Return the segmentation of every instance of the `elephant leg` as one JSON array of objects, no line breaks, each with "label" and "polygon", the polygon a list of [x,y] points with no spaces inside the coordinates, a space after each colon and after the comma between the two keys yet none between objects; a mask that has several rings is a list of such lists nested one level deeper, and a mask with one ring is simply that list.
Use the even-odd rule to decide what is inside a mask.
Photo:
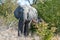
[{"label": "elephant leg", "polygon": [[24,31],[24,35],[27,36],[29,35],[29,33],[30,21],[26,21],[25,24]]},{"label": "elephant leg", "polygon": [[19,20],[18,27],[18,35],[19,37],[22,33],[23,35],[23,25],[24,25],[22,20]]}]

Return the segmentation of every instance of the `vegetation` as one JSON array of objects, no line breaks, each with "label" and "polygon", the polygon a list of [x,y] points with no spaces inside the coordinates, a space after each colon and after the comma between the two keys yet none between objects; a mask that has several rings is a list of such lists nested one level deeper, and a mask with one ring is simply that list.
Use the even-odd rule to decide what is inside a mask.
[{"label": "vegetation", "polygon": [[[55,32],[56,33],[60,33],[60,0],[52,0],[48,1],[50,0],[42,1],[38,0],[36,4],[37,5],[33,5],[37,10],[40,18],[41,18],[46,22],[42,22],[38,24],[38,29],[36,31],[37,34],[40,35],[40,38],[41,36],[43,40],[51,40],[51,39]],[[7,1],[1,5],[0,6],[0,21],[2,17],[3,21],[4,20],[3,24],[7,25],[13,21],[17,19],[14,18],[14,13],[13,13],[15,9],[17,6],[13,3],[11,1]]]},{"label": "vegetation", "polygon": [[[34,5],[38,11],[38,13],[41,18],[44,19],[44,20],[48,24],[47,26],[44,26],[44,27],[42,26],[40,28],[43,27],[43,29],[42,30],[44,30],[44,31],[41,31],[43,35],[44,32],[45,36],[44,40],[52,40],[48,38],[51,38],[54,33],[60,33],[60,5],[59,5],[60,3],[59,3],[60,0],[57,1],[57,0],[51,0],[50,2],[49,0],[46,1],[40,2],[38,4]],[[55,32],[52,32],[54,28],[54,30],[57,29]],[[46,27],[48,28],[46,30],[44,29]],[[52,31],[50,31],[52,27]],[[45,24],[42,24],[45,25]],[[46,31],[46,30],[48,30]],[[46,35],[47,34],[47,35]]]},{"label": "vegetation", "polygon": [[15,4],[10,1],[12,0],[7,0],[6,2],[1,4],[0,7],[0,18],[2,18],[4,22],[2,23],[6,25],[7,25],[11,23],[12,21],[16,20],[14,16],[14,11],[16,7],[16,5],[13,5]]}]

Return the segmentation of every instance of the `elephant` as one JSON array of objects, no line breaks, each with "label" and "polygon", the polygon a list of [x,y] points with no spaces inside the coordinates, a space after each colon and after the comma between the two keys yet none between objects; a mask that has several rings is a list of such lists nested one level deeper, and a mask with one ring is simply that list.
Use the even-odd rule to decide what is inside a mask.
[{"label": "elephant", "polygon": [[31,26],[31,22],[36,22],[37,24],[38,20],[38,14],[36,9],[30,6],[21,6],[23,7],[19,6],[15,9],[14,14],[14,16],[19,20],[18,27],[18,36],[20,36],[20,33],[25,35],[25,36],[29,35],[29,29]]},{"label": "elephant", "polygon": [[19,20],[18,27],[18,36],[20,36],[20,34],[24,34],[24,36],[28,36],[29,34],[29,30],[31,26],[31,24],[32,22],[37,23],[39,22],[38,14],[36,9],[33,7],[31,6],[34,4],[36,4],[37,0],[18,0],[17,2],[18,6],[15,10],[14,12],[14,16],[17,17],[15,18]]}]

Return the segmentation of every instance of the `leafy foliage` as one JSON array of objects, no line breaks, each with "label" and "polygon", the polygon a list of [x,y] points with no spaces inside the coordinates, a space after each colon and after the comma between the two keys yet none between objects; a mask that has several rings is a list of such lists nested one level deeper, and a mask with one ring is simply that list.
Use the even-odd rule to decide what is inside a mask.
[{"label": "leafy foliage", "polygon": [[11,0],[10,1],[8,0],[6,2],[1,4],[0,7],[0,17],[4,17],[3,18],[5,22],[5,23],[3,21],[3,25],[4,23],[5,25],[8,24],[14,20],[17,20],[14,18],[14,14],[13,13],[16,7],[16,5],[14,5],[11,1]]},{"label": "leafy foliage", "polygon": [[52,27],[57,27],[57,32],[59,32],[60,31],[59,27],[60,29],[60,24],[59,26],[60,22],[60,4],[59,6],[60,3],[59,2],[60,0],[56,1],[58,0],[52,0],[50,1],[44,1],[42,4],[41,2],[35,5],[35,6],[38,11],[39,16],[45,20],[45,22],[49,23],[49,26]]},{"label": "leafy foliage", "polygon": [[[42,19],[44,19],[45,22],[49,24],[47,26],[45,26],[45,24],[43,24],[44,26],[39,26],[40,28],[39,28],[40,30],[39,30],[40,32],[38,32],[38,34],[43,35],[43,40],[51,40],[51,37],[54,35],[54,32],[55,32],[57,33],[60,32],[60,25],[59,24],[60,24],[60,5],[59,5],[60,3],[59,2],[60,0],[57,1],[57,0],[51,0],[51,1],[42,1],[42,2],[37,3],[36,5],[32,5],[37,8],[36,9],[38,10],[38,13],[40,18],[41,17]],[[45,27],[47,27],[46,29],[44,29]],[[41,25],[40,23],[39,25]],[[43,27],[43,28],[40,27]],[[53,30],[53,29],[55,29]],[[42,29],[42,30],[41,29]],[[57,29],[57,30],[56,29]],[[41,31],[40,30],[41,30]],[[44,31],[43,31],[44,30]],[[52,30],[52,31],[51,30]],[[44,34],[44,35],[43,34]]]}]

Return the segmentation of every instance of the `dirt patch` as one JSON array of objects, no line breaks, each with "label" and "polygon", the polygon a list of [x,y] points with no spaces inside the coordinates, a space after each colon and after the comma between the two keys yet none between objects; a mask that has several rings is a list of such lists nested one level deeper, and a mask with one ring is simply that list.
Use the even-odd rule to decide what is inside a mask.
[{"label": "dirt patch", "polygon": [[4,27],[0,28],[0,40],[34,40],[32,39],[37,40],[39,40],[39,37],[35,35],[34,37],[29,36],[27,37],[23,36],[19,37],[17,35],[18,31],[14,28],[9,28]]}]

